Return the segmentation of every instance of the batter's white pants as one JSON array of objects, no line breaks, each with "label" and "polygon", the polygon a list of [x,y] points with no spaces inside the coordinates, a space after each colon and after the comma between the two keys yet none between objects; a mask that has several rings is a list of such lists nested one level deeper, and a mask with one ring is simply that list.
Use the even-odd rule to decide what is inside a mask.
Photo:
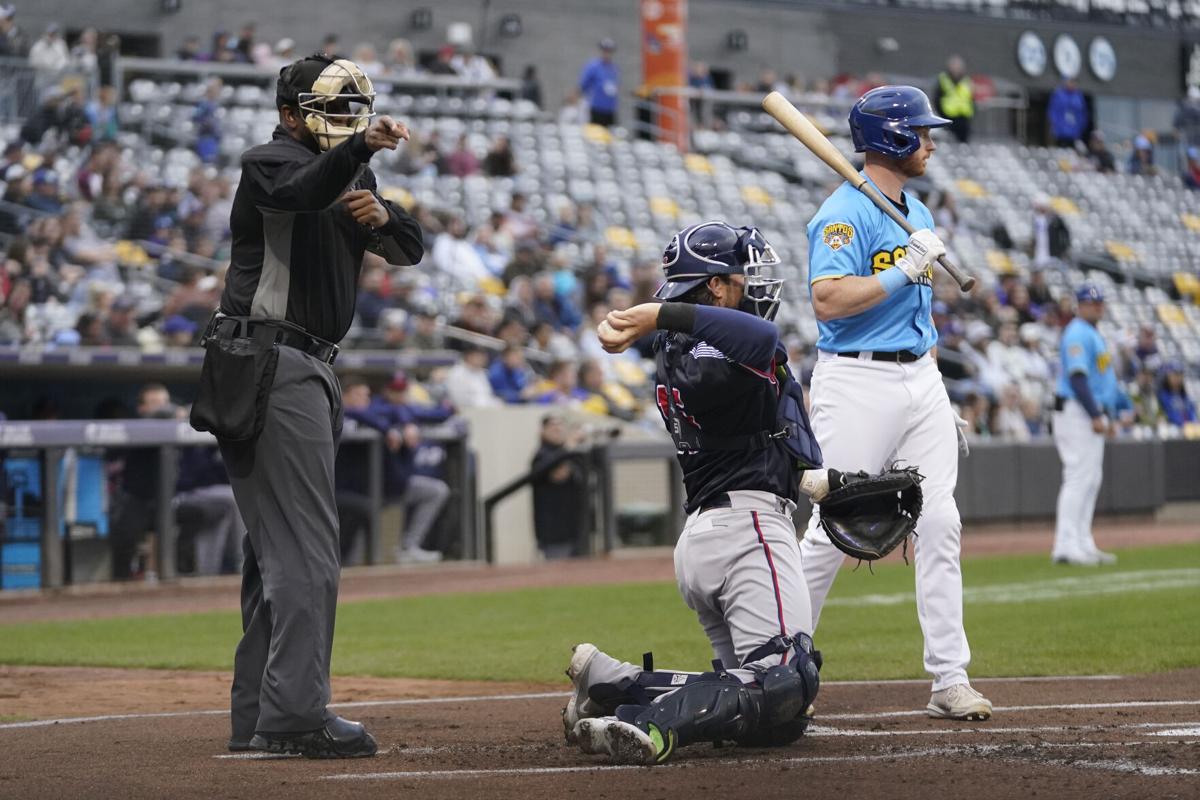
[{"label": "batter's white pants", "polygon": [[1101,486],[1103,471],[1104,435],[1095,432],[1086,410],[1076,401],[1068,399],[1062,412],[1056,412],[1053,417],[1053,436],[1062,465],[1062,482],[1057,502],[1055,540],[1051,558],[1088,559],[1096,549],[1092,532],[1092,522],[1097,497]]},{"label": "batter's white pants", "polygon": [[[958,449],[954,416],[935,360],[928,354],[913,363],[899,364],[842,357],[822,352],[814,371],[811,390],[810,421],[824,456],[824,466],[844,471],[878,472],[896,462],[917,467],[922,475],[923,506],[914,543],[917,612],[924,637],[924,667],[933,677],[933,691],[966,682],[970,651],[963,625],[960,555],[961,520],[953,495],[957,479]],[[804,572],[811,597],[814,627],[844,557],[819,526],[819,506],[815,507],[800,549]]]}]

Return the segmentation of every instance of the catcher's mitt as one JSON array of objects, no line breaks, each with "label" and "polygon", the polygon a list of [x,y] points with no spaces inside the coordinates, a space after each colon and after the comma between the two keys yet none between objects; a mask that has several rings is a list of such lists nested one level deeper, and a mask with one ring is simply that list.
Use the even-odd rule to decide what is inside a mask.
[{"label": "catcher's mitt", "polygon": [[830,491],[820,502],[820,522],[833,544],[849,555],[862,560],[871,561],[884,557],[913,532],[922,508],[921,476],[914,467],[901,468],[893,467],[873,477],[864,472],[839,474],[841,486]]}]

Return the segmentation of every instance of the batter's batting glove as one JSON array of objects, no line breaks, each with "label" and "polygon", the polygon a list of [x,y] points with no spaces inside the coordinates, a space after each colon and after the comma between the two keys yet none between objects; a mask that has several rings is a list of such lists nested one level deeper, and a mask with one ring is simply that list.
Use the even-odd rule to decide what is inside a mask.
[{"label": "batter's batting glove", "polygon": [[956,412],[952,412],[954,417],[960,453],[965,457],[969,455],[970,451],[966,433],[969,423]]},{"label": "batter's batting glove", "polygon": [[931,230],[921,229],[913,232],[906,246],[906,254],[896,262],[896,266],[903,271],[912,283],[919,281],[920,277],[929,273],[933,262],[946,253],[945,244]]}]

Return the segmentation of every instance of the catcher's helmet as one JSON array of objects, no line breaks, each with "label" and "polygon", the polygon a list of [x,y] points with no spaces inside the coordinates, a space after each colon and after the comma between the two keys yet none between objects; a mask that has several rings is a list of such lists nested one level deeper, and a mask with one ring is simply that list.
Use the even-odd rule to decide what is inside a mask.
[{"label": "catcher's helmet", "polygon": [[771,321],[777,312],[783,279],[772,276],[769,269],[781,263],[774,250],[756,227],[735,228],[723,222],[712,221],[690,226],[675,235],[664,251],[663,264],[666,281],[654,295],[661,300],[677,299],[715,275],[743,274],[746,279],[743,304],[746,310]]},{"label": "catcher's helmet", "polygon": [[366,129],[374,112],[375,91],[370,80],[359,66],[350,60],[314,54],[291,64],[281,69],[277,87],[277,107],[289,106],[297,109],[322,150],[327,150],[356,133]]},{"label": "catcher's helmet", "polygon": [[933,113],[929,99],[923,91],[911,86],[889,85],[870,90],[855,103],[849,114],[849,123],[856,152],[873,151],[896,158],[904,158],[918,150],[920,143],[914,128],[948,126],[951,121]]}]

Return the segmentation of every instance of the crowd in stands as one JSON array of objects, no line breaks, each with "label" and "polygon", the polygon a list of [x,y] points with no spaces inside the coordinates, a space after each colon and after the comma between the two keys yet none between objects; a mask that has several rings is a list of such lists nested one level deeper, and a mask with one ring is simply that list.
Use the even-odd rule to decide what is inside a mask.
[{"label": "crowd in stands", "polygon": [[[219,159],[219,80],[212,79],[194,110],[196,160],[179,186],[163,182],[160,165],[138,163],[135,151],[122,142],[121,112],[112,86],[72,80],[52,88],[0,160],[0,232],[7,240],[0,282],[0,344],[164,347],[193,343],[217,302],[229,253],[228,220],[237,168]],[[418,351],[456,349],[462,359],[452,367],[415,371],[409,391],[419,405],[450,411],[506,403],[570,406],[628,420],[656,421],[645,392],[647,344],[619,358],[604,354],[594,330],[604,313],[650,299],[661,277],[656,259],[615,259],[606,245],[605,225],[593,204],[563,199],[547,222],[538,223],[521,192],[513,192],[510,203],[474,225],[457,211],[414,204],[411,210],[424,231],[427,258],[414,269],[394,269],[373,255],[364,261],[356,322],[350,336],[361,347]],[[966,295],[939,285],[935,317],[942,339],[937,358],[974,435],[1020,439],[1043,434],[1054,392],[1057,335],[1072,313],[1048,291],[1043,274],[1069,258],[1070,231],[1044,202],[1034,202],[1029,274],[1002,274],[998,286]],[[506,178],[522,173],[508,138],[483,139],[474,133],[443,143],[435,132],[413,138],[389,167],[400,175]],[[1178,380],[1180,365],[1160,362],[1146,349],[1122,341],[1122,376],[1128,383],[1127,425],[1181,424],[1196,418]],[[350,52],[369,72],[384,75],[455,74],[482,79],[494,74],[481,55],[442,47],[433,63],[417,65],[409,42],[397,38],[380,55],[368,44]],[[232,34],[219,31],[208,44],[191,36],[177,54],[178,58],[278,66],[301,52],[294,41],[258,42],[253,23]],[[94,30],[68,49],[56,30],[48,30],[27,53],[47,70],[72,63],[88,75],[101,69]],[[879,77],[811,83],[765,71],[751,88],[855,96]],[[580,79],[594,113],[603,89],[614,45],[606,39]],[[1102,172],[1118,166],[1097,132],[1081,152],[1081,161]],[[952,195],[930,198],[940,228],[949,239],[957,222]],[[1200,98],[1193,96],[1181,108],[1180,127],[1200,124],[1188,111]],[[812,348],[793,334],[796,359],[811,362]],[[693,85],[705,85],[707,65],[692,64]],[[1128,171],[1144,171],[1154,164],[1134,156]],[[327,53],[340,51],[332,35],[321,44]],[[962,63],[951,65],[951,77],[962,76]]]}]

